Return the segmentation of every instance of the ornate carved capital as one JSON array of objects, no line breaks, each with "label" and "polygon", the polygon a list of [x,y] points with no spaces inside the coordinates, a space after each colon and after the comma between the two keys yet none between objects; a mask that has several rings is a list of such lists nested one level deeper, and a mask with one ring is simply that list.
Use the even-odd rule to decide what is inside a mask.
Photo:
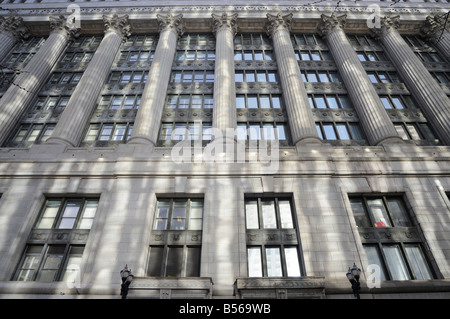
[{"label": "ornate carved capital", "polygon": [[131,26],[129,23],[128,19],[128,15],[123,15],[125,16],[120,17],[116,14],[112,15],[114,16],[109,17],[105,15],[103,15],[103,19],[106,31],[111,30],[112,30],[116,32],[120,32],[122,35],[124,40],[131,35]]},{"label": "ornate carved capital", "polygon": [[388,15],[380,19],[380,28],[374,28],[370,29],[373,36],[378,39],[382,37],[388,32],[392,30],[397,29],[400,23],[400,17],[399,15],[395,16]]},{"label": "ornate carved capital", "polygon": [[335,12],[331,16],[327,16],[323,14],[321,16],[322,21],[320,25],[319,26],[319,32],[321,36],[326,36],[330,34],[332,32],[338,29],[342,29],[345,26],[346,20],[347,15],[345,14],[340,16],[336,16]]},{"label": "ornate carved capital", "polygon": [[159,32],[161,32],[165,30],[173,30],[177,33],[179,37],[183,35],[185,28],[184,23],[182,19],[183,15],[179,14],[174,16],[173,15],[169,13],[169,14],[165,16],[158,14],[157,15],[157,19],[159,26]]},{"label": "ornate carved capital", "polygon": [[52,32],[62,32],[60,31],[66,32],[69,38],[74,38],[78,37],[80,33],[80,29],[75,27],[73,23],[68,21],[68,20],[64,15],[60,15],[58,16],[51,16],[49,17],[50,27],[52,30]]},{"label": "ornate carved capital", "polygon": [[0,32],[2,32],[10,34],[14,37],[18,38],[22,38],[26,39],[30,36],[28,28],[23,25],[23,20],[21,17],[13,16],[8,16],[6,17],[0,17]]},{"label": "ornate carved capital", "polygon": [[238,27],[237,26],[237,18],[238,14],[233,14],[229,17],[225,12],[221,15],[217,15],[213,13],[212,16],[212,29],[214,34],[217,35],[217,33],[221,30],[230,30],[233,34],[233,36],[235,36],[237,32]]},{"label": "ornate carved capital", "polygon": [[291,25],[293,14],[291,13],[288,14],[284,16],[283,17],[281,12],[280,12],[276,15],[267,14],[267,17],[268,21],[266,25],[267,35],[272,36],[276,31],[281,29],[284,30],[290,31],[291,29]]},{"label": "ornate carved capital", "polygon": [[450,22],[445,23],[446,21],[445,15],[437,15],[435,16],[427,16],[425,21],[422,26],[420,30],[423,37],[427,40],[433,42],[437,41],[441,34],[447,30],[447,32],[450,32]]}]

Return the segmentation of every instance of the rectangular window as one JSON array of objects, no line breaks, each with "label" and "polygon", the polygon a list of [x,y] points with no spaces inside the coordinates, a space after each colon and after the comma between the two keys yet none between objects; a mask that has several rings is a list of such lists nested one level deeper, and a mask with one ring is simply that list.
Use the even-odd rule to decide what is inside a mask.
[{"label": "rectangular window", "polygon": [[[385,196],[361,196],[351,197],[350,201],[356,224],[358,228],[364,249],[368,264],[378,266],[380,278],[382,280],[429,280],[435,278],[423,248],[423,240],[419,233],[416,226],[409,215],[405,204],[402,197],[391,195]],[[366,237],[369,230],[373,235]]]},{"label": "rectangular window", "polygon": [[299,254],[298,236],[291,202],[290,198],[278,197],[265,198],[257,197],[250,197],[245,200],[245,216],[247,235],[247,247],[248,273],[249,277],[298,277],[302,275]]},{"label": "rectangular window", "polygon": [[153,227],[154,230],[202,230],[203,201],[198,199],[178,199],[166,200],[162,199],[158,201]]},{"label": "rectangular window", "polygon": [[[147,276],[168,277],[200,277],[201,237],[203,214],[203,199],[199,198],[190,198],[186,199],[180,198],[162,198],[157,201],[156,211],[154,216],[153,231],[157,234],[161,234],[162,239],[154,240],[151,241],[147,269]],[[185,240],[179,241],[180,238],[187,238]]]},{"label": "rectangular window", "polygon": [[81,198],[53,199],[51,198],[46,200],[37,223],[35,226],[36,229],[90,229],[92,225],[98,205],[98,199]]}]

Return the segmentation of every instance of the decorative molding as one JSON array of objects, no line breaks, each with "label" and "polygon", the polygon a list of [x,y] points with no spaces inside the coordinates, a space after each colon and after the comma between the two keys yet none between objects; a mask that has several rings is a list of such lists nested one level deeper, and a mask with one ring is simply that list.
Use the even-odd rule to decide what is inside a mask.
[{"label": "decorative molding", "polygon": [[13,16],[8,16],[6,17],[0,17],[0,33],[8,33],[15,37],[19,39],[21,38],[25,39],[29,38],[30,34],[28,28],[23,25],[23,20],[21,17]]},{"label": "decorative molding", "polygon": [[218,31],[225,30],[230,30],[232,33],[234,38],[238,30],[237,24],[237,20],[238,14],[227,15],[227,13],[223,13],[222,15],[217,15],[213,13],[212,16],[212,31],[216,36]]},{"label": "decorative molding", "polygon": [[60,31],[66,32],[67,36],[71,38],[76,38],[78,37],[80,33],[80,29],[78,28],[73,27],[68,21],[66,17],[62,15],[58,15],[60,16],[50,16],[49,19],[50,25],[50,29],[54,32],[62,32]]},{"label": "decorative molding", "polygon": [[330,15],[332,16],[327,16],[324,14],[321,15],[322,22],[319,27],[319,34],[322,36],[327,36],[332,32],[338,29],[338,28],[343,29],[346,23],[347,14],[346,16],[346,14],[339,16],[338,16],[334,13]]},{"label": "decorative molding", "polygon": [[400,23],[400,16],[398,15],[394,16],[390,15],[386,15],[386,16],[380,19],[380,23],[381,27],[379,28],[373,28],[369,29],[372,35],[373,36],[377,39],[381,38],[382,37],[388,32],[393,29],[397,29],[399,27]]},{"label": "decorative molding", "polygon": [[276,15],[267,14],[267,19],[268,21],[266,25],[267,35],[271,36],[276,32],[279,30],[283,30],[290,31],[292,23],[293,13],[289,13],[289,14],[283,16],[281,11]]},{"label": "decorative molding", "polygon": [[185,30],[185,25],[182,19],[183,15],[181,14],[175,15],[175,16],[170,13],[165,16],[161,15],[162,14],[157,14],[157,19],[159,27],[159,31],[160,33],[166,30],[171,30],[176,32],[179,38],[180,37],[182,36]]},{"label": "decorative molding", "polygon": [[433,16],[427,16],[425,21],[422,26],[420,30],[422,36],[430,42],[435,43],[444,31],[450,32],[450,23],[445,24],[446,20],[443,15],[437,15]]},{"label": "decorative molding", "polygon": [[131,26],[128,20],[128,15],[123,15],[125,16],[120,17],[116,14],[109,16],[103,15],[103,20],[105,27],[105,32],[112,30],[110,31],[112,31],[121,33],[123,37],[123,41],[125,41],[125,39],[131,35]]}]

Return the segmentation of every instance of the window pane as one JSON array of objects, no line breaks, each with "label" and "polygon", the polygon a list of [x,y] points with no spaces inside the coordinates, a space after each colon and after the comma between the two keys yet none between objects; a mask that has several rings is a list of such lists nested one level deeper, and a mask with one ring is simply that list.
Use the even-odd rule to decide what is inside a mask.
[{"label": "window pane", "polygon": [[326,97],[329,108],[337,108],[339,107],[337,101],[336,97],[334,96],[328,96]]},{"label": "window pane", "polygon": [[287,200],[280,200],[279,203],[279,207],[281,223],[281,228],[294,228],[292,217],[290,202]]},{"label": "window pane", "polygon": [[347,128],[345,124],[336,124],[336,128],[338,132],[340,140],[350,140],[350,136],[347,130]]},{"label": "window pane", "polygon": [[415,125],[413,124],[406,124],[407,129],[410,135],[413,140],[420,140],[421,138],[417,129]]},{"label": "window pane", "polygon": [[386,258],[387,265],[389,269],[392,276],[392,280],[410,280],[411,278],[408,272],[405,261],[401,253],[399,245],[383,245],[383,251]]},{"label": "window pane", "polygon": [[276,221],[274,201],[263,201],[261,202],[262,210],[263,224],[263,228],[268,229],[276,229],[277,225]]},{"label": "window pane", "polygon": [[61,201],[57,200],[48,200],[46,204],[39,223],[36,227],[36,228],[43,229],[47,229],[52,228],[55,219],[61,203]]},{"label": "window pane", "polygon": [[387,198],[387,203],[389,211],[393,220],[394,225],[400,227],[407,227],[412,226],[410,222],[404,206],[403,201],[399,198],[389,198],[388,200]]},{"label": "window pane", "polygon": [[297,247],[289,247],[284,249],[285,253],[286,262],[287,274],[288,277],[294,277],[299,276],[301,275],[298,257]]},{"label": "window pane", "polygon": [[190,204],[189,219],[189,230],[202,230],[202,226],[203,206],[203,202],[198,200],[191,200]]},{"label": "window pane", "polygon": [[163,261],[163,254],[164,248],[160,246],[152,246],[150,249],[150,255],[149,257],[147,275],[150,276],[158,276],[158,277],[162,275],[161,272]]},{"label": "window pane", "polygon": [[354,140],[364,140],[364,137],[362,131],[361,131],[359,126],[358,123],[349,123],[349,125],[350,131]]},{"label": "window pane", "polygon": [[380,99],[385,109],[391,109],[393,108],[390,102],[388,97],[381,97],[380,95]]},{"label": "window pane", "polygon": [[166,273],[166,277],[181,277],[182,273],[183,259],[183,248],[181,247],[169,247],[168,257],[167,258]]},{"label": "window pane", "polygon": [[369,266],[372,265],[377,265],[379,268],[379,279],[383,281],[387,280],[387,278],[384,266],[382,262],[381,256],[379,250],[374,246],[369,246],[363,245],[366,256],[368,260]]},{"label": "window pane", "polygon": [[29,281],[33,280],[34,275],[37,270],[39,265],[40,257],[43,246],[28,246],[26,251],[25,256],[18,272],[16,280],[19,281]]},{"label": "window pane", "polygon": [[416,280],[426,280],[433,279],[433,276],[429,267],[426,261],[425,257],[421,248],[418,244],[405,244],[405,250],[408,257],[409,262],[413,272]]},{"label": "window pane", "polygon": [[371,227],[371,225],[365,210],[364,204],[362,199],[350,199],[350,203],[357,227]]},{"label": "window pane", "polygon": [[274,128],[272,124],[264,124],[263,129],[263,135],[265,140],[275,140],[275,133]]},{"label": "window pane", "polygon": [[171,229],[174,230],[185,230],[186,210],[187,202],[185,201],[175,201],[172,213]]},{"label": "window pane", "polygon": [[408,140],[409,138],[403,126],[401,125],[395,125],[395,128],[400,137],[404,140]]},{"label": "window pane", "polygon": [[61,266],[61,263],[64,256],[64,252],[65,246],[50,246],[48,250],[47,255],[45,259],[44,264],[39,274],[38,273],[37,281],[45,282],[49,282],[57,280],[56,276],[58,271]]},{"label": "window pane", "polygon": [[81,206],[81,201],[79,200],[72,200],[67,202],[58,228],[61,229],[72,229]]},{"label": "window pane", "polygon": [[200,275],[200,267],[201,249],[198,247],[187,247],[186,266],[186,277],[199,277]]},{"label": "window pane", "polygon": [[268,277],[277,277],[282,276],[280,249],[278,247],[276,248],[266,248],[266,253],[267,269]]},{"label": "window pane", "polygon": [[316,107],[319,108],[325,108],[327,107],[325,101],[324,97],[322,96],[315,96],[314,101],[315,99]]},{"label": "window pane", "polygon": [[245,108],[245,96],[237,96],[236,99],[236,108]]},{"label": "window pane", "polygon": [[286,141],[287,139],[286,130],[286,126],[282,124],[277,124],[276,131],[277,129],[277,136],[279,141]]},{"label": "window pane", "polygon": [[158,201],[157,208],[153,229],[158,230],[166,230],[167,228],[167,224],[170,205],[170,201]]},{"label": "window pane", "polygon": [[96,212],[98,205],[98,201],[96,200],[88,200],[86,202],[84,210],[82,214],[81,219],[77,228],[80,229],[91,229]]},{"label": "window pane", "polygon": [[246,217],[246,228],[249,229],[259,229],[258,212],[258,210],[257,201],[247,201],[245,205]]},{"label": "window pane", "polygon": [[262,268],[261,251],[259,247],[252,247],[247,249],[248,259],[248,267],[249,277],[262,277]]},{"label": "window pane", "polygon": [[368,199],[367,202],[368,207],[374,223],[375,228],[376,227],[391,227],[391,225],[389,221],[389,218],[382,199]]},{"label": "window pane", "polygon": [[337,137],[332,124],[323,124],[323,127],[325,135],[326,140],[336,140],[337,138]]}]

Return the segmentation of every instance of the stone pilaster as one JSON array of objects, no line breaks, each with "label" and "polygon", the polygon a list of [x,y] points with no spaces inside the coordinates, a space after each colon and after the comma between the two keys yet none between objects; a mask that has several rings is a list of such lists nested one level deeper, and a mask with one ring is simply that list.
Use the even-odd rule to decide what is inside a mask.
[{"label": "stone pilaster", "polygon": [[322,23],[320,27],[321,34],[326,38],[328,45],[340,74],[347,89],[349,97],[352,102],[364,129],[369,143],[373,145],[396,142],[403,143],[403,140],[399,136],[393,124],[385,110],[375,89],[346,36],[343,30],[346,20],[346,15],[338,16],[334,14],[330,16],[322,15]]},{"label": "stone pilaster", "polygon": [[288,117],[293,144],[296,145],[307,143],[320,143],[313,116],[310,107],[304,83],[302,79],[300,70],[292,45],[290,37],[290,31],[292,14],[288,14],[283,17],[280,12],[278,15],[267,14],[268,22],[266,26],[268,34],[272,37],[278,68],[279,75],[283,92],[283,97]]},{"label": "stone pilaster", "polygon": [[237,21],[237,13],[229,16],[225,13],[221,15],[212,14],[212,22],[213,32],[216,37],[216,50],[214,92],[213,119],[213,127],[219,129],[225,138],[227,128],[234,129],[237,127],[236,108],[235,72],[234,63],[234,40],[237,30],[236,19]]},{"label": "stone pilaster", "polygon": [[174,16],[170,14],[164,16],[158,14],[157,18],[159,25],[160,35],[152,64],[150,70],[148,80],[146,84],[141,98],[141,102],[134,125],[132,135],[128,142],[131,144],[147,144],[156,145],[161,122],[162,115],[165,100],[178,38],[184,33],[184,25],[181,14]]},{"label": "stone pilaster", "polygon": [[4,59],[14,46],[19,39],[23,38],[28,38],[29,34],[28,30],[23,24],[23,20],[21,17],[13,16],[9,16],[5,17],[0,17],[0,62]]},{"label": "stone pilaster", "polygon": [[412,95],[415,97],[422,111],[435,130],[440,140],[445,144],[450,145],[450,100],[438,83],[431,75],[423,64],[400,35],[397,30],[399,23],[399,16],[393,17],[387,16],[381,19],[381,27],[377,29],[372,30],[379,39],[382,44],[385,51],[401,76]]},{"label": "stone pilaster", "polygon": [[423,24],[421,28],[421,33],[423,37],[436,47],[435,48],[448,60],[446,61],[450,63],[450,22],[446,22],[445,15],[437,15],[435,16],[428,16]]},{"label": "stone pilaster", "polygon": [[0,100],[0,145],[3,145],[9,136],[23,116],[42,85],[49,75],[53,67],[60,57],[70,39],[78,34],[78,30],[69,26],[64,16],[54,17],[50,16],[50,26],[52,31],[46,41],[35,55],[15,79],[13,83],[8,89]]},{"label": "stone pilaster", "polygon": [[81,140],[84,130],[90,119],[95,108],[97,99],[108,76],[118,50],[123,40],[130,35],[130,25],[128,22],[128,16],[118,17],[116,14],[111,17],[103,16],[103,20],[106,28],[104,37],[75,89],[52,134],[46,143],[51,144],[56,143],[71,146],[77,146]]}]

